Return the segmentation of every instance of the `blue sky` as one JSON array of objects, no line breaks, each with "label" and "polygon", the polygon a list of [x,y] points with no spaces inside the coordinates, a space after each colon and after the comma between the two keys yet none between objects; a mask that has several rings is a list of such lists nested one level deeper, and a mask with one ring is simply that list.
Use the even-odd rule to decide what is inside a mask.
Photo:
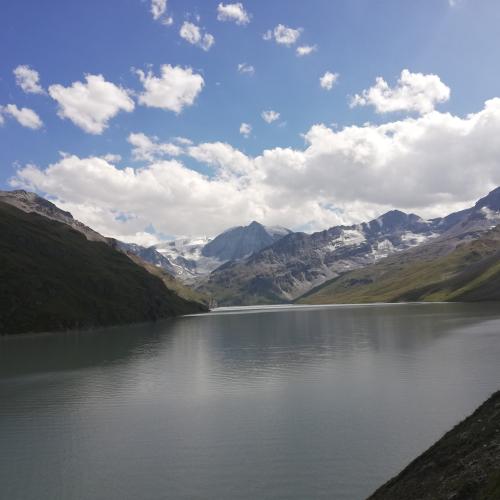
[{"label": "blue sky", "polygon": [[[217,20],[219,0],[168,0],[164,14],[154,20],[150,0],[54,1],[4,2],[0,22],[0,106],[13,105],[17,108],[2,108],[3,124],[0,128],[0,188],[9,189],[14,185],[32,188],[72,209],[76,216],[110,234],[138,239],[153,228],[157,236],[202,233],[212,234],[227,226],[259,218],[266,222],[311,230],[338,222],[355,222],[391,207],[414,209],[427,215],[465,205],[499,181],[494,150],[489,158],[478,157],[477,182],[463,188],[455,181],[461,170],[435,176],[442,183],[434,190],[418,176],[407,184],[408,194],[422,188],[421,202],[410,195],[391,196],[395,188],[382,179],[397,170],[410,179],[416,170],[416,157],[429,158],[428,142],[412,145],[412,156],[398,159],[397,168],[387,156],[368,160],[363,150],[377,148],[366,135],[375,126],[417,120],[419,128],[430,112],[406,103],[382,107],[370,99],[362,105],[351,106],[352,96],[374,87],[376,77],[382,77],[396,93],[401,71],[407,68],[412,75],[435,75],[442,88],[418,90],[429,96],[431,108],[439,114],[428,127],[444,126],[445,144],[459,139],[449,137],[454,123],[442,124],[445,114],[457,118],[465,131],[471,128],[466,115],[481,113],[487,100],[500,96],[500,67],[497,62],[500,45],[500,4],[494,0],[422,0],[418,1],[382,0],[243,1],[241,5],[251,21],[238,24],[235,19]],[[75,82],[85,82],[85,75],[102,75],[103,79],[127,93],[134,110],[121,109],[108,119],[100,133],[90,133],[70,119],[58,116],[61,105],[52,95],[51,86],[69,87]],[[140,104],[140,94],[146,92],[136,70],[159,78],[162,64],[184,69],[201,76],[204,84],[190,104],[183,104],[181,112]],[[185,174],[186,180],[176,196],[170,179],[157,177],[152,187],[161,184],[165,190],[148,197],[148,184],[139,181],[133,190],[145,191],[143,202],[137,197],[128,208],[125,197],[120,195],[119,171],[148,169],[157,163],[177,179]],[[194,151],[176,156],[156,151],[152,159],[133,157],[129,136],[140,132],[158,143],[175,144],[175,137],[189,138],[193,145],[224,144],[227,150]],[[178,34],[185,21],[214,36],[215,42],[208,51],[189,43]],[[350,126],[361,127],[369,121],[372,128],[363,130],[346,153],[343,137],[315,133],[306,141],[304,136],[320,123],[334,134]],[[13,71],[22,64],[39,73],[40,93],[26,92],[17,84]],[[287,45],[263,39],[263,34],[279,25],[301,31],[297,42]],[[43,125],[34,129],[17,122],[16,112],[23,108],[34,110]],[[383,164],[379,173],[386,198],[376,196],[378,177],[357,167],[367,162]],[[113,173],[105,166],[94,166],[92,159],[119,154],[122,160],[112,159]],[[319,78],[328,71],[339,76],[330,90],[320,87]],[[52,173],[46,169],[61,162],[61,152],[79,160]],[[99,179],[109,174],[115,178],[109,180],[109,197],[98,193]],[[260,113],[272,109],[281,115],[275,122],[265,123]],[[175,217],[170,214],[186,197],[182,189],[191,189],[190,205],[186,203]],[[299,46],[316,47],[310,54],[298,57],[296,51]],[[343,157],[355,158],[350,164],[337,166],[339,147]],[[254,74],[237,72],[239,63],[253,66]],[[241,123],[251,124],[252,132],[246,137],[239,132]],[[335,188],[348,182],[365,186],[355,190]],[[191,178],[189,170],[199,172],[209,179]],[[449,89],[449,96],[435,97],[445,87]],[[177,162],[183,167],[174,173],[171,162]],[[93,184],[87,179],[102,167]],[[472,153],[462,171],[476,160]],[[440,145],[434,145],[433,156],[440,155]],[[29,164],[32,171],[17,174]],[[389,146],[400,151],[401,142]],[[78,178],[86,168],[85,182]],[[434,166],[440,173],[445,163]],[[171,25],[161,21],[173,17]],[[297,197],[296,207],[289,200]]]}]

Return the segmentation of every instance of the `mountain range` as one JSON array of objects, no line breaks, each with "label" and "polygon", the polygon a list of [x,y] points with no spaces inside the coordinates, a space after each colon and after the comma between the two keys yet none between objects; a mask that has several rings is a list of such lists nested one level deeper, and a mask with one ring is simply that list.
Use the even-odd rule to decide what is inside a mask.
[{"label": "mountain range", "polygon": [[[198,285],[199,289],[212,296],[222,305],[234,305],[268,303],[283,303],[298,300],[313,289],[341,276],[348,280],[349,273],[362,268],[367,268],[397,253],[403,259],[412,259],[415,254],[411,249],[419,249],[435,243],[436,252],[443,256],[454,250],[459,243],[476,239],[500,223],[500,188],[497,188],[470,208],[441,218],[425,220],[416,215],[393,210],[370,222],[348,226],[336,226],[324,231],[311,234],[291,233],[269,246],[240,261],[231,261],[213,271],[207,278]],[[334,299],[323,294],[319,302],[323,303]],[[309,295],[307,301],[314,304],[314,295]]]},{"label": "mountain range", "polygon": [[295,302],[312,304],[358,302],[430,300],[496,300],[500,298],[498,290],[498,268],[500,245],[500,188],[496,188],[470,208],[443,217],[426,220],[414,214],[392,210],[371,221],[350,225],[341,225],[310,234],[295,232],[282,227],[269,227],[254,221],[246,226],[233,227],[214,237],[185,238],[146,247],[105,237],[73,218],[71,214],[35,194],[24,191],[0,192],[0,200],[26,213],[37,214],[46,219],[61,223],[82,234],[88,242],[101,243],[122,254],[160,280],[166,288],[184,300],[205,304],[232,305],[269,304]]}]

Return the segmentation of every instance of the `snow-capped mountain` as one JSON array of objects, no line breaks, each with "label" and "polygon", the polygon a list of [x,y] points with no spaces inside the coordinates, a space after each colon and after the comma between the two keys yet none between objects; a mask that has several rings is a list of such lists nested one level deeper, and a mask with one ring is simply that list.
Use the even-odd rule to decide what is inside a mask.
[{"label": "snow-capped mountain", "polygon": [[193,239],[181,239],[167,242],[156,245],[155,249],[167,258],[177,268],[177,275],[186,282],[190,282],[201,276],[205,276],[226,262],[240,260],[274,243],[292,232],[284,227],[269,227],[254,221],[247,226],[241,226],[230,228],[212,239],[204,237]]},{"label": "snow-capped mountain", "polygon": [[292,232],[284,227],[271,227],[265,226],[253,220],[248,226],[240,226],[231,228],[225,231],[206,244],[202,250],[203,257],[212,257],[224,262],[232,260],[240,260],[272,244]]},{"label": "snow-capped mountain", "polygon": [[500,187],[480,200],[471,208],[437,219],[425,220],[416,215],[393,210],[370,222],[349,226],[337,226],[314,234],[296,233],[289,234],[270,246],[259,251],[240,261],[229,263],[215,270],[199,288],[214,296],[221,304],[244,304],[291,301],[319,285],[347,271],[366,266],[392,254],[425,244],[439,238],[450,238],[450,248],[454,248],[458,242],[471,239],[500,223]]}]

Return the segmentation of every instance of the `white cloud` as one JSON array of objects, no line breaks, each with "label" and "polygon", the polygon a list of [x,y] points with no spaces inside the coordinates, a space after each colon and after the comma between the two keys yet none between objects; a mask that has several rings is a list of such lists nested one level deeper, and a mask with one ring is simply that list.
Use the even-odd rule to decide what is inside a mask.
[{"label": "white cloud", "polygon": [[359,94],[356,94],[351,101],[351,107],[373,105],[377,113],[385,113],[399,111],[413,111],[422,114],[428,113],[434,110],[436,104],[449,101],[450,93],[450,89],[440,80],[439,76],[432,74],[412,73],[408,70],[404,69],[395,87],[391,88],[385,80],[381,77],[377,77],[375,85]]},{"label": "white cloud", "polygon": [[280,117],[280,113],[272,110],[266,110],[261,113],[261,116],[263,120],[270,124],[271,123],[279,119]]},{"label": "white cloud", "polygon": [[238,2],[238,3],[227,4],[219,3],[217,9],[217,19],[220,21],[232,21],[239,25],[245,25],[249,23],[251,17],[245,9],[242,3]]},{"label": "white cloud", "polygon": [[302,57],[308,55],[309,55],[314,52],[317,51],[317,45],[309,46],[311,45],[304,45],[306,46],[301,46],[297,47],[296,52],[296,53],[298,57]]},{"label": "white cloud", "polygon": [[117,154],[113,154],[109,153],[102,156],[103,159],[110,163],[119,163],[122,159],[121,155]]},{"label": "white cloud", "polygon": [[110,82],[106,81],[102,75],[85,75],[86,83],[74,82],[69,88],[56,84],[49,87],[49,94],[58,104],[58,116],[63,119],[68,118],[76,125],[91,134],[101,134],[108,126],[108,122],[121,111],[131,112],[134,108],[134,102],[130,97],[128,91]]},{"label": "white cloud", "polygon": [[217,167],[219,176],[226,178],[232,175],[238,175],[247,174],[253,170],[253,164],[247,156],[227,143],[217,142],[213,143],[204,143],[197,146],[193,146],[188,149],[188,154],[199,162],[212,166]]},{"label": "white cloud", "polygon": [[167,0],[151,0],[151,6],[150,10],[154,20],[159,20],[162,24],[169,25],[173,24],[173,18],[166,15],[167,7]]},{"label": "white cloud", "polygon": [[263,36],[263,40],[270,40],[274,39],[276,43],[281,44],[287,46],[291,46],[297,42],[303,30],[302,28],[294,29],[281,24],[278,24],[272,31],[268,30]]},{"label": "white cloud", "polygon": [[329,71],[326,71],[319,79],[321,87],[326,90],[330,90],[333,88],[334,84],[338,82],[339,74],[337,73],[333,73]]},{"label": "white cloud", "polygon": [[184,145],[182,146],[188,145],[192,145],[193,143],[193,141],[188,138],[182,137],[175,137],[174,140],[179,144]]},{"label": "white cloud", "polygon": [[44,94],[43,88],[39,85],[39,73],[35,70],[31,68],[27,65],[20,65],[15,68],[13,72],[15,76],[16,80],[16,84],[26,93]]},{"label": "white cloud", "polygon": [[[13,118],[20,124],[25,127],[33,129],[40,129],[43,125],[42,121],[36,112],[28,108],[19,108],[13,104],[9,104],[3,107],[0,107],[0,113],[9,115]],[[4,122],[3,116],[0,124]]]},{"label": "white cloud", "polygon": [[202,33],[201,28],[191,22],[185,21],[181,27],[179,33],[181,37],[189,43],[193,45],[197,46],[201,48],[205,51],[209,50],[215,42],[215,38],[211,34],[207,33]]},{"label": "white cloud", "polygon": [[204,85],[204,81],[202,76],[193,72],[192,68],[187,67],[173,66],[166,64],[161,66],[161,77],[154,76],[151,71],[145,73],[139,70],[137,72],[144,87],[144,91],[139,96],[139,103],[146,106],[155,107],[180,113],[187,106],[191,106],[202,89]]},{"label": "white cloud", "polygon": [[253,75],[255,72],[255,67],[246,63],[239,63],[237,67],[238,72],[242,74],[246,74]]},{"label": "white cloud", "polygon": [[133,146],[132,153],[134,159],[152,161],[167,156],[179,156],[183,151],[181,147],[172,143],[159,143],[157,137],[149,137],[142,133],[131,133],[128,137],[128,142]]},{"label": "white cloud", "polygon": [[424,217],[438,216],[468,206],[491,189],[500,185],[500,140],[500,97],[486,102],[482,110],[463,117],[436,111],[379,125],[351,126],[336,130],[321,124],[315,125],[305,134],[306,144],[302,149],[282,148],[267,149],[253,158],[224,143],[206,143],[188,148],[187,154],[211,168],[211,175],[204,175],[175,160],[152,162],[140,168],[118,168],[101,158],[83,158],[67,155],[45,168],[27,165],[19,169],[11,186],[34,189],[55,199],[82,221],[104,234],[123,238],[143,232],[152,224],[159,233],[185,235],[213,235],[229,227],[255,219],[267,224],[322,229],[336,224],[365,221],[393,208],[414,212]]},{"label": "white cloud", "polygon": [[247,138],[251,135],[252,130],[252,126],[249,124],[244,122],[242,123],[241,124],[239,130],[240,134]]}]

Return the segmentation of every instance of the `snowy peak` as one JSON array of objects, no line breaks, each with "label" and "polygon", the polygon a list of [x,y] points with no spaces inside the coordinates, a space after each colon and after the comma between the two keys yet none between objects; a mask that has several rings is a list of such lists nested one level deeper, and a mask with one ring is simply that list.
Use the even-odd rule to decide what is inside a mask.
[{"label": "snowy peak", "polygon": [[203,248],[202,252],[203,256],[208,257],[216,258],[222,261],[237,260],[242,259],[274,243],[291,232],[288,229],[279,227],[267,227],[256,221],[252,221],[248,226],[240,226],[229,229],[216,237]]}]

